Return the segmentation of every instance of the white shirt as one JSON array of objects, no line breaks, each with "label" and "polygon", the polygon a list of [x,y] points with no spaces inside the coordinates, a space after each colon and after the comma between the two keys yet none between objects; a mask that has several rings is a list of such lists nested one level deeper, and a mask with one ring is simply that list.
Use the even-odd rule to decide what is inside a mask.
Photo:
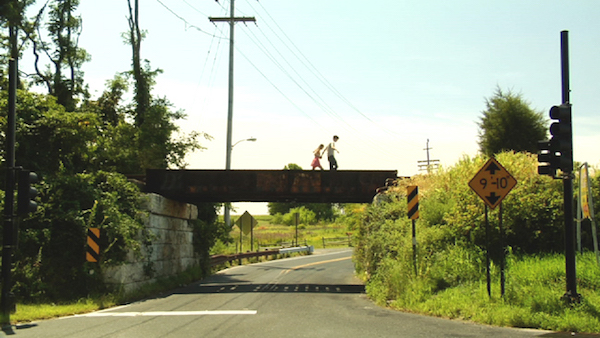
[{"label": "white shirt", "polygon": [[329,157],[334,156],[334,151],[338,151],[337,150],[335,147],[335,142],[332,142],[328,145],[327,150],[327,156]]}]

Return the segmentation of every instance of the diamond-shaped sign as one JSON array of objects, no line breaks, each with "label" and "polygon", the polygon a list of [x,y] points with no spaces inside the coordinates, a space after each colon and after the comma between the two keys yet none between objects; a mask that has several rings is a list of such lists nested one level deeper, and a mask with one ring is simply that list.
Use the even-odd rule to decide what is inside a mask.
[{"label": "diamond-shaped sign", "polygon": [[245,235],[247,235],[252,231],[250,230],[258,224],[258,222],[251,215],[248,211],[245,211],[239,219],[235,222]]},{"label": "diamond-shaped sign", "polygon": [[495,158],[490,158],[473,178],[469,183],[469,185],[474,192],[492,209],[499,205],[503,199],[507,196],[511,189],[516,185],[517,181]]}]

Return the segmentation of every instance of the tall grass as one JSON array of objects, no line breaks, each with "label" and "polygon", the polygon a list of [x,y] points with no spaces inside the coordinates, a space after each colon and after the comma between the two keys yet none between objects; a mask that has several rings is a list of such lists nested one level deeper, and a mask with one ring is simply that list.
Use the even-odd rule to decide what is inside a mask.
[{"label": "tall grass", "polygon": [[[259,216],[252,216],[257,220],[258,224],[254,227],[252,234],[240,234],[240,229],[234,225],[230,233],[234,241],[227,245],[220,243],[215,247],[211,253],[216,254],[230,254],[240,250],[240,235],[242,239],[241,251],[248,251],[251,247],[256,251],[259,247],[278,246],[284,243],[289,243],[296,242],[296,226],[290,226],[278,224],[273,224],[273,216],[267,215],[261,215]],[[335,223],[320,223],[313,225],[309,225],[300,223],[298,227],[298,233],[297,240],[300,245],[311,245],[317,248],[323,248],[323,243],[322,238],[347,237],[349,233],[346,225]],[[253,246],[251,246],[251,236],[254,242]],[[234,215],[233,220],[236,220]]]},{"label": "tall grass", "polygon": [[491,325],[593,333],[600,333],[600,296],[597,291],[600,287],[600,270],[592,253],[587,253],[578,256],[578,291],[582,297],[580,303],[572,304],[562,299],[565,292],[565,264],[563,255],[557,254],[542,256],[510,257],[506,272],[506,291],[503,297],[501,293],[498,266],[493,266],[492,297],[488,296],[484,273],[475,280],[465,281],[455,286],[442,289],[436,289],[431,275],[414,275],[399,262],[388,261],[381,265],[377,276],[367,284],[367,292],[378,304],[406,311],[455,319],[462,319]]},{"label": "tall grass", "polygon": [[[501,153],[496,157],[519,182],[503,202],[503,225],[500,231],[498,210],[490,211],[489,229],[484,218],[483,203],[468,186],[469,181],[481,167],[487,158],[463,158],[455,166],[430,175],[420,175],[398,182],[398,187],[389,190],[383,202],[368,206],[358,230],[354,262],[358,272],[365,281],[368,294],[378,303],[400,309],[450,318],[460,318],[488,324],[582,332],[600,332],[600,297],[597,293],[600,288],[600,269],[596,264],[594,254],[578,255],[578,283],[582,301],[574,305],[563,300],[566,288],[564,256],[555,252],[563,252],[564,218],[562,212],[563,197],[560,182],[537,175],[537,159],[534,155],[522,153]],[[417,243],[417,263],[415,268],[412,252],[411,224],[406,215],[406,185],[419,185],[420,217],[416,225]],[[506,271],[506,294],[501,298],[498,265],[503,255],[503,246],[510,247]],[[486,252],[489,248],[493,280],[492,297],[488,296],[485,270]]]}]

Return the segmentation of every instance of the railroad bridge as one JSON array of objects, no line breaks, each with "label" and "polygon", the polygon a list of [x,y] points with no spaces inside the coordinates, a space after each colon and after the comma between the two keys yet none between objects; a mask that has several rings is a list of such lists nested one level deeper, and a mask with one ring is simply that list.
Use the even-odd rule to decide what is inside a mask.
[{"label": "railroad bridge", "polygon": [[292,170],[170,170],[148,169],[146,173],[146,192],[156,193],[174,200],[194,204],[210,202],[283,202],[324,203],[371,203],[379,188],[384,187],[389,180],[397,179],[397,171],[373,171],[351,170],[324,171]]}]

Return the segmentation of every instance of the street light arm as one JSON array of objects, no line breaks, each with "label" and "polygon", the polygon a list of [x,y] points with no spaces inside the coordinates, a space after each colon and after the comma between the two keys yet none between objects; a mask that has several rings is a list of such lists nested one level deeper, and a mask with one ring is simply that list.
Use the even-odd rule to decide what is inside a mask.
[{"label": "street light arm", "polygon": [[245,141],[249,141],[253,142],[257,140],[258,139],[254,138],[250,137],[252,138],[244,139],[240,140],[236,142],[236,143],[231,146],[231,148],[232,150],[234,146],[241,142]]}]

